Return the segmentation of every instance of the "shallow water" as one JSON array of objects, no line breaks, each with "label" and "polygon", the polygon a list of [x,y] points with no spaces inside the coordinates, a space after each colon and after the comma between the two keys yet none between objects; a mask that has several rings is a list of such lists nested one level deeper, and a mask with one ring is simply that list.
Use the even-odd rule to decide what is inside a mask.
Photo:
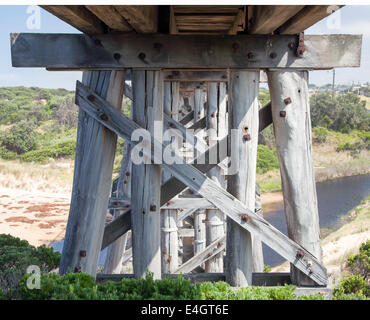
[{"label": "shallow water", "polygon": [[[340,225],[341,220],[340,218],[344,216],[352,209],[361,203],[362,200],[370,194],[370,174],[364,175],[340,178],[333,180],[317,183],[316,186],[317,193],[320,228],[337,229]],[[264,218],[278,229],[285,234],[287,234],[285,216],[282,201],[278,210],[264,212]],[[285,259],[263,244],[264,262],[266,265],[275,266],[285,261]]]}]

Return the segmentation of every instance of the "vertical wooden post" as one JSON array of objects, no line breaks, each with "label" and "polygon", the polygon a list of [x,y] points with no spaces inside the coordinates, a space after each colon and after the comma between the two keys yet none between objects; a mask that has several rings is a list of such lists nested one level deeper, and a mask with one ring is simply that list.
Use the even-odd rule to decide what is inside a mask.
[{"label": "vertical wooden post", "polygon": [[[161,213],[161,231],[162,269],[162,273],[173,273],[178,267],[178,251],[179,245],[177,227],[177,209],[164,209]],[[178,120],[179,102],[179,86],[178,82],[164,82],[164,90],[163,105],[164,113],[170,115],[173,119]],[[171,177],[171,174],[163,170],[162,180],[165,181]],[[168,129],[164,127],[164,131]],[[166,144],[170,144],[170,142],[166,142]]]},{"label": "vertical wooden post", "polygon": [[[127,232],[108,247],[104,267],[104,273],[109,274],[117,274],[121,273],[123,256],[125,249],[128,236],[128,232]],[[117,190],[117,198],[126,198],[130,199],[131,195],[131,167],[132,165],[130,157],[131,151],[131,145],[126,142],[124,147],[123,156],[121,163],[120,175],[118,179]],[[118,218],[125,210],[119,209],[114,211],[114,219]]]},{"label": "vertical wooden post", "polygon": [[[264,260],[263,255],[262,242],[258,236],[254,235],[252,237],[252,242],[253,264],[253,272],[263,272],[264,268]],[[262,217],[263,217],[261,201],[260,196],[260,190],[258,184],[256,184],[256,190],[255,209],[256,213]]]},{"label": "vertical wooden post", "polygon": [[[306,249],[321,262],[322,255],[316,192],[313,168],[311,126],[308,86],[308,71],[270,71],[267,73],[271,99],[273,120],[277,151],[280,165],[285,212],[287,222],[288,236]],[[293,266],[291,266],[292,283],[299,285],[314,285],[313,281]]]},{"label": "vertical wooden post", "polygon": [[[209,82],[208,84],[207,97],[207,120],[208,138],[209,146],[216,144],[218,139],[223,138],[227,135],[226,112],[226,90],[224,83]],[[217,209],[208,209],[206,212],[206,244],[207,246],[224,235],[225,232],[224,227],[224,213]],[[223,254],[222,252],[205,263],[205,272],[223,272]],[[207,174],[210,178],[224,188],[226,188],[226,181],[220,167],[215,167]]]},{"label": "vertical wooden post", "polygon": [[[80,109],[79,111],[77,141],[73,186],[70,210],[60,267],[60,274],[65,274],[68,270],[76,272],[85,272],[95,276],[100,252],[108,204],[117,136],[112,132],[92,118]],[[83,73],[83,83],[107,100],[117,111],[121,109],[125,75],[123,71],[94,71]]]},{"label": "vertical wooden post", "polygon": [[[161,278],[160,221],[160,198],[161,176],[161,166],[158,164],[135,164],[133,160],[132,169],[131,208],[131,215],[133,246],[133,261],[134,273],[136,278],[144,277],[147,270],[153,273],[155,278]],[[158,125],[163,124],[163,84],[162,73],[159,71],[143,71],[133,70],[132,75],[133,105],[133,120],[139,125],[154,135],[155,129],[160,130],[158,140],[162,135],[162,128],[158,128]],[[156,121],[157,128],[153,127]]]},{"label": "vertical wooden post", "polygon": [[[249,209],[254,211],[255,203],[256,161],[258,134],[258,100],[259,78],[259,71],[237,71],[233,70],[230,74],[229,101],[229,132],[234,129],[237,134],[235,143],[231,145],[231,161],[236,167],[235,174],[228,176],[227,190],[245,204]],[[226,280],[233,286],[246,286],[252,284],[253,257],[252,250],[252,235],[229,218],[227,220],[227,244],[226,257],[227,261],[225,267]]]},{"label": "vertical wooden post", "polygon": [[[205,209],[196,211],[193,215],[194,219],[194,255],[200,252],[205,249],[206,245],[206,237],[205,222],[204,224],[205,218]],[[194,122],[196,122],[204,116],[204,106],[203,93],[201,88],[196,88],[194,91]],[[203,139],[204,135],[202,130],[197,135],[198,139]],[[199,152],[196,150],[196,146],[194,146],[194,156],[197,156]]]}]

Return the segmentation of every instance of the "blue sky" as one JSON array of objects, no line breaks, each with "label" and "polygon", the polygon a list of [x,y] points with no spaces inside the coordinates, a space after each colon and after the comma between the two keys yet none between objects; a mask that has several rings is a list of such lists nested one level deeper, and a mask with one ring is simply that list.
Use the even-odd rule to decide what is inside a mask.
[{"label": "blue sky", "polygon": [[[27,28],[27,20],[30,16],[27,12],[27,6],[0,6],[0,19],[1,23],[0,36],[0,86],[35,86],[49,88],[64,88],[73,90],[75,87],[75,81],[81,79],[81,72],[51,72],[43,69],[31,68],[13,68],[11,65],[9,33],[14,32],[64,33],[75,33],[80,32],[42,9],[41,10],[41,25],[39,30],[34,31]],[[331,21],[324,19],[307,30],[305,34],[321,34],[342,33],[363,34],[363,40],[361,68],[340,68],[336,69],[336,83],[347,84],[370,81],[370,6],[346,6],[334,15],[340,14],[340,28],[336,29],[330,26],[336,26],[334,16]],[[310,74],[310,82],[319,85],[323,85],[332,81],[332,71],[312,71]]]}]

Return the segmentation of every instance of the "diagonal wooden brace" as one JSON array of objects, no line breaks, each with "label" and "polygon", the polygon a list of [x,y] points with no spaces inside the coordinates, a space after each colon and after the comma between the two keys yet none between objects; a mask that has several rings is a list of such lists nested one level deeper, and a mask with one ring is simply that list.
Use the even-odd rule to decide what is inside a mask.
[{"label": "diagonal wooden brace", "polygon": [[177,269],[174,273],[188,273],[190,272],[208,260],[211,259],[225,249],[225,246],[226,236],[224,236],[216,240],[209,245],[202,251],[197,254],[187,261]]},{"label": "diagonal wooden brace", "polygon": [[[318,285],[327,286],[327,272],[325,267],[309,252],[304,248],[290,239],[253,211],[249,210],[245,205],[206,176],[194,166],[190,164],[182,163],[182,159],[175,159],[175,163],[170,165],[166,163],[162,163],[163,167],[170,171],[172,175],[188,187],[197,192],[236,222],[243,228],[250,232],[259,236],[263,242],[274,250],[317,283]],[[80,106],[85,112],[111,130],[125,139],[130,143],[136,143],[130,140],[132,132],[137,129],[142,129],[139,125],[113,108],[103,99],[99,95],[95,94],[78,81],[76,91],[76,104]],[[162,162],[162,156],[160,157],[153,151],[165,147],[151,136],[151,152],[152,160],[158,163]],[[304,251],[304,258],[296,254],[300,251]]]}]

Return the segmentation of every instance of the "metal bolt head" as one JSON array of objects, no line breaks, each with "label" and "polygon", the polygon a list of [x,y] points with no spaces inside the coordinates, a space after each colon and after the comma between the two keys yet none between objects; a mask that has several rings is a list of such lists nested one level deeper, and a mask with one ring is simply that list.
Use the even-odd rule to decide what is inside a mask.
[{"label": "metal bolt head", "polygon": [[96,101],[96,99],[94,95],[89,95],[87,98],[89,101],[94,102]]},{"label": "metal bolt head", "polygon": [[290,97],[288,97],[284,99],[285,106],[286,105],[287,105],[291,103],[292,103],[292,101]]},{"label": "metal bolt head", "polygon": [[251,137],[249,133],[247,133],[243,135],[243,140],[246,141],[250,141],[251,139]]},{"label": "metal bolt head", "polygon": [[138,56],[139,59],[144,60],[146,56],[145,53],[141,52],[140,52]]},{"label": "metal bolt head", "polygon": [[247,222],[248,222],[249,218],[250,219],[248,215],[247,214],[243,214],[240,216],[242,221]]},{"label": "metal bolt head", "polygon": [[130,176],[130,172],[126,172],[125,174],[127,177]]},{"label": "metal bolt head", "polygon": [[119,59],[120,61],[121,55],[118,53],[114,53],[113,58],[114,56],[114,59],[118,61]]},{"label": "metal bolt head", "polygon": [[275,59],[277,56],[278,55],[274,52],[272,52],[271,54],[270,52],[270,57],[271,59]]},{"label": "metal bolt head", "polygon": [[247,57],[249,59],[253,59],[254,55],[252,52],[248,52]]},{"label": "metal bolt head", "polygon": [[299,258],[303,258],[305,254],[303,250],[298,250],[300,251],[297,251],[296,257]]},{"label": "metal bolt head", "polygon": [[74,273],[81,273],[82,270],[80,266],[76,266],[74,269]]},{"label": "metal bolt head", "polygon": [[150,211],[153,211],[151,212],[156,211],[156,205],[150,205]]},{"label": "metal bolt head", "polygon": [[80,257],[86,257],[86,250],[80,250]]},{"label": "metal bolt head", "polygon": [[99,118],[104,121],[108,121],[109,118],[108,117],[105,113],[103,113],[99,115]]},{"label": "metal bolt head", "polygon": [[154,43],[154,46],[153,44],[154,49],[157,49],[155,50],[160,51],[163,46],[161,43],[156,43],[158,42]]},{"label": "metal bolt head", "polygon": [[279,115],[281,115],[279,116],[285,118],[286,116],[286,111],[282,110],[284,111],[280,111]]}]

